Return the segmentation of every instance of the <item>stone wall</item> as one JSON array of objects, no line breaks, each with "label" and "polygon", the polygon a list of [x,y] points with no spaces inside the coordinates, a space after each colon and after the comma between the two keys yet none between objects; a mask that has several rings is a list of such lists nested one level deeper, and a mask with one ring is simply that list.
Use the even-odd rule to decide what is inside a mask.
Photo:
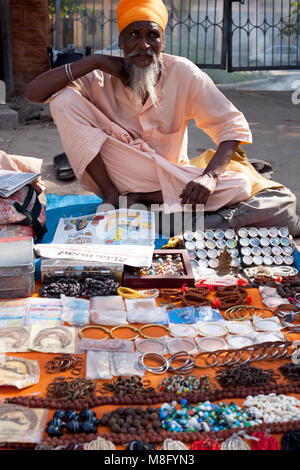
[{"label": "stone wall", "polygon": [[14,86],[14,92],[18,95],[23,94],[26,84],[38,75],[48,69],[47,47],[49,44],[48,0],[10,0],[10,6],[11,26]]}]

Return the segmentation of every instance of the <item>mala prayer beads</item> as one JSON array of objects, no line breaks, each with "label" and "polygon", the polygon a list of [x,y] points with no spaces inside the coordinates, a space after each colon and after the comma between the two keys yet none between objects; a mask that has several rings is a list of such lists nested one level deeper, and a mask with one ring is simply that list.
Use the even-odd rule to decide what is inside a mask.
[{"label": "mala prayer beads", "polygon": [[141,435],[145,432],[161,432],[161,424],[159,418],[158,410],[151,407],[144,409],[141,407],[134,408],[130,407],[122,408],[121,407],[109,413],[104,413],[100,421],[101,425],[110,427],[112,433],[134,434]]},{"label": "mala prayer beads", "polygon": [[282,436],[281,441],[282,450],[300,450],[300,429],[293,431]]},{"label": "mala prayer beads", "polygon": [[119,284],[113,277],[101,276],[97,276],[92,278],[86,278],[82,279],[78,278],[51,278],[50,276],[41,288],[39,292],[41,297],[59,298],[63,295],[70,297],[80,297],[90,298],[96,296],[103,296],[116,295]]},{"label": "mala prayer beads", "polygon": [[180,401],[181,409],[176,409],[177,402],[167,403],[161,406],[160,415],[162,422],[162,428],[168,431],[182,432],[183,431],[201,431],[208,432],[212,431],[216,432],[221,430],[252,426],[260,423],[260,421],[252,418],[251,414],[244,410],[234,403],[226,404],[221,402],[214,404],[208,401],[198,403],[195,407],[188,404],[187,400],[184,399]]},{"label": "mala prayer beads", "polygon": [[230,386],[257,386],[269,384],[271,382],[276,383],[276,379],[281,377],[279,374],[274,374],[274,371],[272,369],[266,370],[260,369],[256,367],[253,367],[247,365],[236,367],[221,370],[214,376],[223,389]]},{"label": "mala prayer beads", "polygon": [[248,293],[246,289],[240,286],[233,285],[235,286],[221,286],[215,288],[216,296],[216,301],[214,304],[215,306],[217,301],[219,304],[219,308],[224,309],[230,308],[232,306],[246,304],[248,297]]},{"label": "mala prayer beads", "polygon": [[289,380],[290,381],[299,381],[300,379],[300,365],[298,364],[288,363],[290,364],[285,364],[279,367],[279,369],[283,376]]}]

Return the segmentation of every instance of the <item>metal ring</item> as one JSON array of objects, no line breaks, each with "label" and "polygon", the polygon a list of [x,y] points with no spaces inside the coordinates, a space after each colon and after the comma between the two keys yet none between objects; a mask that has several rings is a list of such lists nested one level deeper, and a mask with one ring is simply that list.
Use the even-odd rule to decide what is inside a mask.
[{"label": "metal ring", "polygon": [[[232,361],[234,356],[238,353],[239,354],[238,361],[241,355],[241,354],[239,350],[229,350],[231,351],[227,351],[223,359],[221,366],[232,365],[234,365],[230,362]],[[229,361],[224,361],[229,354],[231,354]],[[233,362],[235,363],[239,362],[237,361]],[[225,352],[224,350],[223,352]]]},{"label": "metal ring", "polygon": [[[184,368],[185,366],[189,364],[190,360],[190,353],[184,351],[180,351],[180,352],[175,353],[168,357],[169,365],[169,370],[174,372]],[[178,367],[175,367],[171,366],[173,360],[174,361],[177,357],[181,357],[183,356],[187,356],[187,358],[182,366]]]},{"label": "metal ring", "polygon": [[[143,369],[149,372],[156,374],[161,374],[165,373],[168,369],[169,367],[169,363],[167,359],[165,357],[158,353],[146,353],[146,354],[139,356],[139,362]],[[145,365],[144,363],[145,359],[150,359],[148,358],[157,360],[158,358],[162,363],[163,364],[159,367],[150,367]]]}]

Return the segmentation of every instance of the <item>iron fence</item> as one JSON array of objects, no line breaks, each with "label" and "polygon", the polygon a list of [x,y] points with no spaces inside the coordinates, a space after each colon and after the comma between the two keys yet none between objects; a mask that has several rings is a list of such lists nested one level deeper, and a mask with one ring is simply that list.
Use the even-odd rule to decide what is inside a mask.
[{"label": "iron fence", "polygon": [[[300,68],[299,42],[300,28],[300,0],[164,0],[170,16],[166,30],[166,53],[187,57],[200,67],[229,69],[227,71],[243,70]],[[116,8],[119,0],[49,0],[49,10],[51,30],[51,45],[58,50],[66,50],[70,44],[76,49],[85,50],[88,45],[93,52],[102,51],[107,54],[121,55],[118,45],[118,31],[116,17]]]}]

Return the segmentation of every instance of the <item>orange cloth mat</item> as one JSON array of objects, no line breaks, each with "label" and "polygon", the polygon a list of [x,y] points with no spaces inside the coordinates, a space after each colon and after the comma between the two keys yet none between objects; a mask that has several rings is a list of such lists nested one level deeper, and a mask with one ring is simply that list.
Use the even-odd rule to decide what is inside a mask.
[{"label": "orange cloth mat", "polygon": [[[53,358],[57,354],[50,354],[32,352],[28,353],[13,353],[12,356],[19,356],[28,359],[38,360],[40,367],[40,379],[39,383],[26,389],[19,390],[13,387],[0,387],[0,397],[3,401],[6,397],[21,396],[28,396],[32,395],[45,397],[48,384],[52,382],[56,376],[73,377],[70,372],[55,374],[46,374],[45,367],[46,362]],[[273,369],[275,373],[279,366],[285,364],[285,359],[270,361],[260,361],[252,365],[264,369]],[[201,375],[209,375],[210,383],[220,387],[214,379],[217,367],[203,369],[195,369],[190,373],[199,377]],[[249,295],[252,299],[251,305],[259,307],[264,307],[258,289],[249,289]],[[156,388],[166,375],[155,375],[145,371],[144,378],[151,380],[151,386]],[[108,412],[116,408],[118,406],[102,406],[93,408],[96,413],[98,418],[102,417],[103,413]],[[99,330],[91,329],[84,333],[85,337],[101,339],[104,334]],[[162,328],[150,327],[146,334],[161,336]],[[128,336],[131,331],[119,329],[118,337],[126,340],[126,331]],[[300,334],[289,334],[288,339],[292,341],[296,340],[300,340]],[[233,401],[242,407],[243,399],[224,399],[225,402]],[[105,427],[98,426],[98,433],[108,433],[109,429]],[[55,411],[56,410],[49,410],[49,421]],[[35,297],[38,296],[38,291],[39,285],[37,285]],[[280,374],[282,378],[278,382],[289,383],[283,380],[283,376]],[[293,394],[296,398],[300,399],[300,394]],[[280,442],[281,435],[274,436]],[[162,404],[152,405],[158,409]],[[117,449],[123,449],[120,446],[116,446]],[[212,292],[209,296],[215,296]],[[82,375],[85,376],[85,368]],[[43,437],[47,437],[46,432]]]}]

